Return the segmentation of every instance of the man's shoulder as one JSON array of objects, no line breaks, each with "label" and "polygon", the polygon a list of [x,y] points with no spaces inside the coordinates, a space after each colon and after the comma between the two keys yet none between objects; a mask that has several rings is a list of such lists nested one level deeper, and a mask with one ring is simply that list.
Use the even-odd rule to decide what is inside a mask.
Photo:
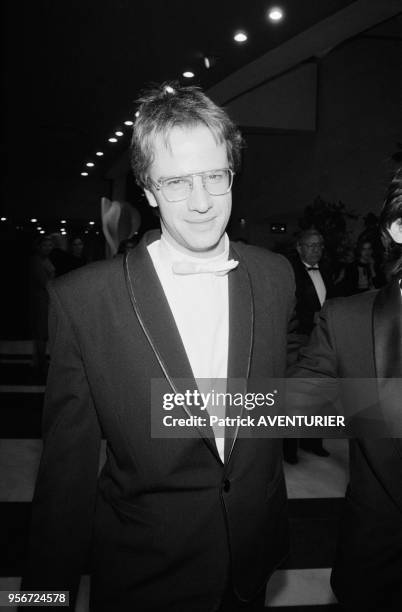
[{"label": "man's shoulder", "polygon": [[291,267],[288,260],[283,256],[277,253],[275,253],[265,248],[252,245],[245,244],[241,242],[232,242],[231,245],[233,249],[245,262],[250,267],[255,266],[259,268],[260,267],[281,271],[290,271]]},{"label": "man's shoulder", "polygon": [[324,308],[332,317],[343,318],[347,318],[351,319],[354,315],[361,316],[371,311],[376,297],[379,291],[380,290],[373,290],[346,297],[338,297],[330,299],[325,302]]},{"label": "man's shoulder", "polygon": [[59,277],[50,283],[50,289],[61,295],[66,294],[89,293],[94,291],[101,290],[105,286],[109,286],[111,281],[123,274],[123,267],[122,256],[118,256],[112,259],[94,262],[81,267]]}]

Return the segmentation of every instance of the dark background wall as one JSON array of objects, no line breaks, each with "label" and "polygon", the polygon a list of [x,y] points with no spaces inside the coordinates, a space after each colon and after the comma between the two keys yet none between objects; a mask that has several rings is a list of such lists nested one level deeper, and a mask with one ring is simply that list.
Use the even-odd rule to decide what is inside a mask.
[{"label": "dark background wall", "polygon": [[[295,131],[243,130],[246,141],[243,170],[237,181],[234,200],[234,220],[246,217],[248,238],[252,242],[273,247],[277,242],[279,237],[270,235],[269,226],[271,222],[283,221],[288,223],[287,239],[297,227],[297,220],[306,205],[311,203],[318,195],[330,201],[342,201],[362,218],[369,211],[378,212],[392,165],[390,159],[402,137],[402,103],[400,82],[402,49],[401,41],[396,38],[373,36],[353,39],[318,61],[316,100],[317,118],[316,131],[299,130]],[[357,222],[355,230],[360,230]]]}]

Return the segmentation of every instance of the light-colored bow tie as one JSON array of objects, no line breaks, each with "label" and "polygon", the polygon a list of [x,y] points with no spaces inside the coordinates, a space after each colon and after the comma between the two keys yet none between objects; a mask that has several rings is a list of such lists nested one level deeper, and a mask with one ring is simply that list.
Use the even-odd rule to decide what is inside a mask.
[{"label": "light-colored bow tie", "polygon": [[238,266],[239,262],[232,259],[224,262],[213,262],[197,263],[188,261],[178,262],[173,262],[172,267],[173,274],[186,275],[210,273],[214,274],[217,276],[224,276],[230,271]]}]

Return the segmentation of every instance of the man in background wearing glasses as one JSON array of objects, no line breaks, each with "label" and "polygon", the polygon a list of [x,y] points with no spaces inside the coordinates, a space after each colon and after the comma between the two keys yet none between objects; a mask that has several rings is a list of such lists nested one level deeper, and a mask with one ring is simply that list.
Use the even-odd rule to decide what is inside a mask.
[{"label": "man in background wearing glasses", "polygon": [[[159,210],[161,232],[151,232],[125,257],[89,266],[57,281],[51,288],[52,307],[50,322],[52,355],[44,417],[44,450],[35,494],[29,562],[23,588],[69,590],[72,601],[89,552],[92,610],[122,612],[127,610],[185,612],[255,610],[263,607],[266,581],[288,552],[286,497],[279,439],[239,439],[236,433],[207,436],[195,427],[191,438],[159,439],[151,435],[151,381],[163,378],[173,391],[182,390],[180,380],[212,379],[221,381],[285,375],[287,326],[293,309],[294,283],[290,264],[280,256],[246,245],[232,246],[225,232],[231,211],[231,187],[240,156],[241,135],[228,116],[197,88],[166,85],[146,92],[140,100],[132,141],[132,166],[150,205]],[[103,436],[107,444],[107,460],[98,478],[99,445]],[[175,416],[188,417],[192,406],[176,409]]]}]

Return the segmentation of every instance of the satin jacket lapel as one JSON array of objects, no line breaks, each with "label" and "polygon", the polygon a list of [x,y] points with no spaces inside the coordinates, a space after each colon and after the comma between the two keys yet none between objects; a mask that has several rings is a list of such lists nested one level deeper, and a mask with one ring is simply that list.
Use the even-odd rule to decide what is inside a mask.
[{"label": "satin jacket lapel", "polygon": [[[402,313],[400,289],[397,281],[390,284],[378,293],[374,302],[373,313],[373,325],[375,360],[379,395],[384,418],[392,433],[394,424],[398,423],[398,428],[400,432],[402,417],[402,410],[400,388],[400,382],[402,378]],[[389,488],[402,510],[402,489],[400,485],[402,478],[402,443],[400,439],[392,438],[389,448],[390,457],[382,457],[385,466],[384,473],[388,480]],[[394,469],[388,469],[386,465],[395,466],[395,454],[400,458],[400,470],[397,476]],[[395,380],[399,378],[399,383]]]},{"label": "satin jacket lapel", "polygon": [[[186,379],[191,382],[191,390],[197,389],[189,361],[172,313],[160,282],[147,249],[147,245],[159,238],[160,232],[149,232],[143,239],[136,249],[128,254],[124,260],[125,276],[131,303],[139,322],[173,392],[178,393],[185,393],[190,386],[180,379]],[[220,458],[216,447],[212,427],[196,427],[204,441],[220,462]],[[200,416],[205,418],[205,412],[201,412],[195,405],[187,406],[183,407],[188,416]]]},{"label": "satin jacket lapel", "polygon": [[[240,392],[244,394],[247,389],[247,382],[250,372],[251,358],[253,343],[254,321],[254,305],[251,281],[246,265],[232,245],[231,246],[229,257],[239,261],[238,267],[229,273],[228,281],[229,289],[229,339],[228,362],[228,380],[227,391],[233,394]],[[238,426],[233,428],[229,427],[225,428],[225,465],[229,462],[238,433]],[[225,413],[230,417],[242,416],[243,406],[233,407]]]}]

